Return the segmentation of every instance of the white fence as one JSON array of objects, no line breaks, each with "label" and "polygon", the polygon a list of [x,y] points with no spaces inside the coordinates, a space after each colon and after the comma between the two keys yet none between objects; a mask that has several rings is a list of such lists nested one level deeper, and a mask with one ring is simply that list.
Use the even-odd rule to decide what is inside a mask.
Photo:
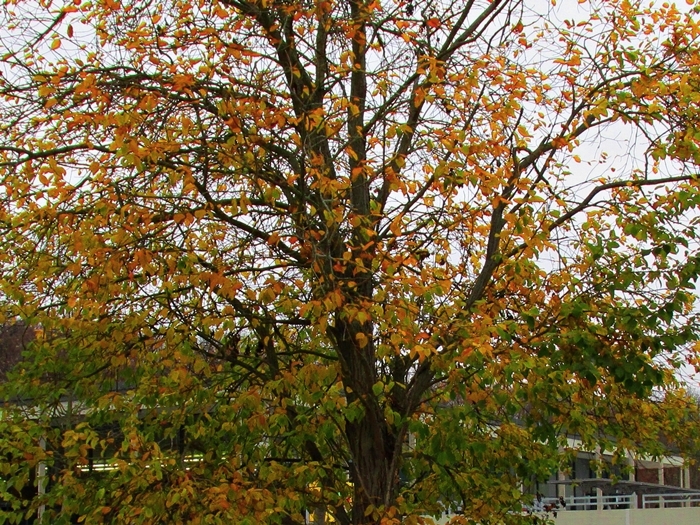
[{"label": "white fence", "polygon": [[688,507],[700,507],[700,493],[678,493],[676,494],[644,494],[642,497],[642,508],[665,508]]},{"label": "white fence", "polygon": [[[599,498],[596,496],[588,496],[568,497],[564,498],[566,505],[565,510],[597,510],[597,509],[612,510],[634,508],[635,504],[634,499],[637,497],[633,495],[604,495]],[[544,498],[544,507],[550,505],[557,506],[558,498]],[[560,505],[559,510],[564,510]]]},{"label": "white fence", "polygon": [[585,510],[614,510],[640,508],[644,509],[663,508],[700,507],[700,493],[655,494],[642,494],[640,506],[636,495],[604,495],[599,498],[596,496],[564,497],[566,504],[565,508],[558,504],[558,498],[546,498],[542,501],[544,507],[558,508],[558,510],[576,511]]}]

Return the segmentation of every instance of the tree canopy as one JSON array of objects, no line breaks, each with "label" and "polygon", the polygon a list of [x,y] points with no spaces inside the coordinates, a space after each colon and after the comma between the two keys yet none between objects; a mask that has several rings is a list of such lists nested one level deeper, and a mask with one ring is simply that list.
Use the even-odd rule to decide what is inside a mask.
[{"label": "tree canopy", "polygon": [[0,321],[34,327],[36,337],[2,388],[6,405],[0,423],[0,496],[3,520],[38,515],[54,525],[79,518],[89,523],[302,523],[306,512],[332,516],[340,525],[418,523],[451,507],[479,523],[519,522],[520,484],[567,464],[567,435],[624,458],[626,453],[661,454],[660,433],[687,444],[689,405],[674,371],[697,362],[696,282],[700,266],[696,227],[700,202],[700,22],[692,7],[621,0],[562,2],[407,0],[4,0],[0,40]]}]

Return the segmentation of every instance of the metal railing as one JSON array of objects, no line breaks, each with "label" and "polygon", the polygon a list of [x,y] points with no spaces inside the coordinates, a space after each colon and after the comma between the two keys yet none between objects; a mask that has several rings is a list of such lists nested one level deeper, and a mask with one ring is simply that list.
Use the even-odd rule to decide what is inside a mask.
[{"label": "metal railing", "polygon": [[677,493],[675,494],[644,494],[642,497],[642,508],[667,508],[690,507],[700,507],[700,493]]},{"label": "metal railing", "polygon": [[[596,496],[589,496],[565,497],[566,508],[559,506],[559,510],[597,510],[599,507],[605,510],[616,509],[624,509],[633,508],[635,495],[604,495],[599,498]],[[558,498],[544,498],[543,503],[545,507],[549,505],[556,506],[558,503]]]},{"label": "metal railing", "polygon": [[[637,509],[640,513],[645,509],[674,508],[691,507],[700,508],[700,493],[694,492],[693,493],[661,494],[641,494],[641,504],[638,504],[640,495],[634,494],[622,494],[595,496],[590,496],[564,497],[565,507],[561,505],[559,498],[546,497],[540,501],[523,507],[521,515],[531,515],[537,518],[550,519],[554,518],[554,513],[574,511],[616,510]],[[446,510],[443,514],[441,523],[460,513],[459,507]]]},{"label": "metal railing", "polygon": [[[558,505],[558,498],[543,498],[543,508],[559,506],[558,510],[576,511],[585,510],[595,510],[599,509],[606,510],[628,509],[637,508],[637,494],[629,495],[604,495],[599,498],[595,496],[589,496],[565,497],[566,507]],[[687,493],[663,494],[643,494],[641,498],[641,509],[662,508],[700,507],[700,493]]]}]

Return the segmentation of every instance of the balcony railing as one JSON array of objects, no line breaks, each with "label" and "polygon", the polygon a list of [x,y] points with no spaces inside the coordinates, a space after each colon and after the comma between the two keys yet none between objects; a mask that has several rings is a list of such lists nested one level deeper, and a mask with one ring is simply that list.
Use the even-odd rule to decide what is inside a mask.
[{"label": "balcony railing", "polygon": [[[596,496],[586,496],[568,497],[564,498],[566,505],[565,510],[598,510],[599,507],[606,510],[611,509],[625,509],[634,507],[634,495],[604,495],[599,498]],[[551,506],[556,507],[558,504],[558,498],[544,498],[543,503],[543,507]],[[564,510],[560,505],[558,510]]]},{"label": "balcony railing", "polygon": [[[604,495],[599,498],[595,496],[588,496],[568,497],[564,498],[566,505],[565,510],[570,511],[591,510],[613,510],[637,508],[637,495]],[[700,507],[700,493],[684,493],[660,494],[642,494],[641,499],[641,509],[662,508]],[[558,498],[543,498],[543,508],[558,508],[558,510],[564,510],[558,503]]]},{"label": "balcony railing", "polygon": [[642,497],[642,508],[667,508],[690,507],[700,507],[700,494],[696,493],[676,493],[674,494],[644,494]]}]

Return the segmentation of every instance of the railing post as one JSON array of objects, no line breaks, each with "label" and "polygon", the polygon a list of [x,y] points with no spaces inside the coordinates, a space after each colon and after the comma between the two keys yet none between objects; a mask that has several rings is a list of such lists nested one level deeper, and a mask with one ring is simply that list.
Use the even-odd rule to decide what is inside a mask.
[{"label": "railing post", "polygon": [[[602,460],[602,455],[601,450],[599,446],[597,446],[595,452],[595,456],[597,465],[596,472],[596,477],[599,478],[602,476],[601,466]],[[603,510],[603,492],[601,487],[596,489],[597,510]]]},{"label": "railing post", "polygon": [[[37,484],[37,494],[42,499],[46,492],[46,463],[42,461],[38,463],[36,468]],[[45,510],[45,506],[42,502],[37,511],[37,522],[41,524]],[[46,450],[46,440],[42,437],[40,440],[40,446],[42,450]]]},{"label": "railing post", "polygon": [[[658,475],[659,485],[664,485],[664,472],[663,463],[662,460],[659,464]],[[659,508],[664,508],[664,499],[662,494],[660,494],[659,497]]]},{"label": "railing post", "polygon": [[[566,497],[566,485],[562,484],[558,484],[557,487],[557,498],[562,497]],[[564,481],[566,478],[566,474],[560,470],[559,470],[557,475],[558,479],[558,481]]]},{"label": "railing post", "polygon": [[[628,481],[635,482],[636,480],[636,464],[635,459],[631,452],[627,449],[626,454],[628,466],[630,470],[628,476]],[[638,508],[638,500],[637,493],[633,492],[630,496],[628,508],[633,509]]]}]

